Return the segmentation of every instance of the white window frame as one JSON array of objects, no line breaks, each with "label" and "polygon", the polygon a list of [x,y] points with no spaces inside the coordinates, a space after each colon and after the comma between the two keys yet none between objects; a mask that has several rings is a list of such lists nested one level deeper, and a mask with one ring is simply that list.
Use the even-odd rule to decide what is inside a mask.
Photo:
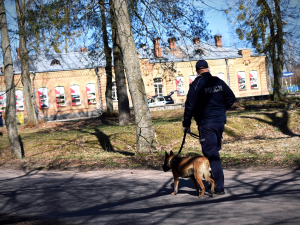
[{"label": "white window frame", "polygon": [[118,101],[117,90],[116,82],[113,82],[112,85],[112,100],[114,101]]},{"label": "white window frame", "polygon": [[6,107],[6,92],[4,91],[0,91],[1,104],[0,105],[0,112],[4,112]]},{"label": "white window frame", "polygon": [[[154,81],[154,90],[155,96],[163,96],[163,83],[162,78],[154,78],[153,83]],[[161,93],[160,91],[161,89]]]},{"label": "white window frame", "polygon": [[[253,70],[249,71],[250,87],[253,91],[253,89],[258,89],[258,79],[257,70]],[[256,85],[256,86],[254,85],[255,83]]]},{"label": "white window frame", "polygon": [[[79,85],[75,84],[70,86],[71,98],[71,102],[72,106],[81,105],[81,102],[80,89]],[[73,100],[76,100],[74,104]],[[72,93],[73,90],[75,93]],[[77,90],[78,93],[76,93]],[[79,98],[79,102],[78,100]]]},{"label": "white window frame", "polygon": [[[43,88],[39,88],[38,90],[39,106],[42,110],[43,109],[49,108],[49,99],[48,92],[48,88],[42,87]],[[42,107],[42,102],[43,100],[43,104],[47,106],[48,107]],[[41,96],[43,95],[43,98],[41,100]],[[40,92],[42,95],[39,94]]]},{"label": "white window frame", "polygon": [[[95,104],[97,103],[96,99],[95,84],[93,83],[90,83],[86,84],[86,86],[87,101],[88,105]],[[87,90],[88,89],[90,89],[90,91]]]},{"label": "white window frame", "polygon": [[[56,104],[57,107],[65,107],[66,105],[65,94],[64,87],[62,86],[58,86],[56,87],[55,88]],[[60,104],[57,102],[61,102],[61,104]],[[57,100],[60,99],[60,101]]]},{"label": "white window frame", "polygon": [[[240,71],[237,73],[238,84],[239,91],[245,91],[247,90],[246,81],[246,76],[245,71]],[[239,75],[241,78],[238,77]]]}]

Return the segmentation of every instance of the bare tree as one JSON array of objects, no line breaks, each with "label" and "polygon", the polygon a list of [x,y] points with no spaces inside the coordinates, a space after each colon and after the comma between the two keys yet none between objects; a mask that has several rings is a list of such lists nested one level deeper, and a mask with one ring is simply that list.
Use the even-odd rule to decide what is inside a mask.
[{"label": "bare tree", "polygon": [[[283,97],[281,93],[281,81],[284,62],[284,45],[285,41],[284,38],[291,33],[286,29],[291,27],[292,21],[296,19],[299,12],[298,13],[297,7],[290,7],[290,0],[230,0],[228,4],[229,8],[226,12],[228,13],[230,22],[236,27],[236,32],[239,36],[240,39],[247,39],[258,52],[267,54],[267,62],[271,61],[274,78],[274,101],[281,100]],[[269,67],[267,63],[267,71]]]},{"label": "bare tree", "polygon": [[151,152],[155,148],[154,143],[154,138],[151,117],[149,109],[147,102],[146,94],[141,72],[139,61],[137,57],[137,53],[132,31],[131,24],[127,7],[127,0],[113,0],[115,11],[119,37],[120,41],[120,45],[122,50],[126,74],[130,92],[132,98],[134,110],[136,126],[136,140],[137,138],[136,148],[137,152]]},{"label": "bare tree", "polygon": [[130,113],[129,102],[127,92],[126,80],[124,68],[122,51],[120,46],[120,42],[118,34],[118,30],[116,22],[116,18],[112,0],[110,0],[110,7],[111,21],[112,33],[113,49],[114,65],[115,77],[117,89],[118,104],[119,116],[119,125],[121,126],[128,125],[130,122]]},{"label": "bare tree", "polygon": [[16,121],[16,110],[15,89],[13,69],[13,63],[11,55],[11,48],[8,33],[7,23],[5,11],[4,0],[0,0],[0,11],[1,33],[1,44],[3,57],[4,69],[5,80],[6,86],[6,99],[5,120],[6,126],[10,143],[11,150],[12,152],[12,156],[16,158],[22,158],[22,151],[18,134],[17,126]]},{"label": "bare tree", "polygon": [[21,65],[21,73],[24,95],[25,99],[25,103],[27,115],[27,122],[29,123],[38,124],[37,114],[36,114],[33,101],[33,95],[31,82],[29,68],[29,60],[27,48],[26,44],[27,40],[26,32],[25,27],[25,16],[26,10],[25,0],[21,0],[19,3],[19,0],[15,0],[16,6],[17,17],[19,32],[19,50]]},{"label": "bare tree", "polygon": [[109,42],[106,28],[107,26],[105,13],[105,9],[104,0],[99,0],[100,11],[101,13],[102,31],[103,37],[104,51],[106,59],[106,66],[105,68],[107,80],[105,96],[106,96],[106,101],[107,111],[109,114],[114,112],[113,111],[112,92],[112,64],[111,49],[108,44],[108,42]]}]

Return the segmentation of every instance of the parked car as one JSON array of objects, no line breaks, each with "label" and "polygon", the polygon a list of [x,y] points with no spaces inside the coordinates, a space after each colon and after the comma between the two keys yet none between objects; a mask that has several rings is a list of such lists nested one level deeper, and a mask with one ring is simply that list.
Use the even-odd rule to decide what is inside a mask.
[{"label": "parked car", "polygon": [[165,100],[164,96],[154,96],[156,97],[149,98],[148,101],[148,105],[151,106],[155,106],[164,105],[166,104],[166,100]]},{"label": "parked car", "polygon": [[174,104],[174,101],[171,96],[164,96],[166,103],[167,104]]},{"label": "parked car", "polygon": [[155,96],[153,97],[148,99],[148,105],[151,106],[156,106],[169,104],[173,104],[174,102],[174,101],[171,96]]}]

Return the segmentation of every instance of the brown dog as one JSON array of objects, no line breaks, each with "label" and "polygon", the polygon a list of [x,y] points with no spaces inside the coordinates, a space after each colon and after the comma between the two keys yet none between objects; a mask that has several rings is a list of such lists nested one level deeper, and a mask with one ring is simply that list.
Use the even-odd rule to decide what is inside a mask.
[{"label": "brown dog", "polygon": [[[212,196],[214,191],[215,183],[213,179],[209,175],[209,168],[210,166],[209,161],[206,157],[202,156],[198,156],[185,158],[182,158],[176,155],[171,151],[169,156],[165,151],[165,159],[163,167],[164,173],[172,169],[174,180],[174,191],[171,195],[176,195],[178,191],[178,178],[181,177],[185,178],[190,177],[193,182],[198,194],[200,198],[204,196],[205,188],[204,183],[203,185],[202,178],[211,184],[211,190],[210,195]],[[202,190],[200,195],[199,187],[197,183],[198,182]]]}]

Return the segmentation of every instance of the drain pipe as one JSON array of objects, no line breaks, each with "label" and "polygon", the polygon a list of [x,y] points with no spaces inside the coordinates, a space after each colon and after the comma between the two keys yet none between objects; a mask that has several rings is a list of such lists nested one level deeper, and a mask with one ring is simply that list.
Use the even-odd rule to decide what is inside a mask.
[{"label": "drain pipe", "polygon": [[37,115],[38,121],[39,119],[39,113],[38,113],[36,101],[35,90],[34,82],[36,73],[34,71],[33,73],[33,92],[34,96],[35,110]]},{"label": "drain pipe", "polygon": [[102,104],[101,100],[100,85],[99,80],[98,67],[95,67],[95,71],[97,76],[97,82],[98,90],[99,102],[100,106],[99,107],[99,112],[101,116],[102,113]]},{"label": "drain pipe", "polygon": [[230,83],[229,72],[228,62],[228,58],[225,58],[226,64],[227,73],[228,83],[229,88],[230,87]]}]

